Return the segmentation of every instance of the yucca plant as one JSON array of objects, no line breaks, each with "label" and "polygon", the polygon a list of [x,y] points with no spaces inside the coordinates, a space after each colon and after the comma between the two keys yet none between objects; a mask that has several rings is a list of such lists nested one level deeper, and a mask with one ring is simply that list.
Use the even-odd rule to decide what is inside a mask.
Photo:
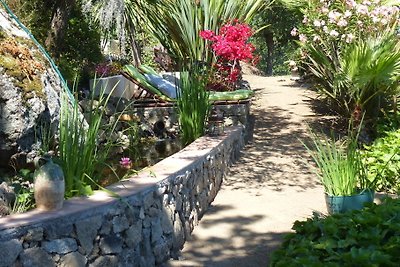
[{"label": "yucca plant", "polygon": [[199,37],[200,30],[211,30],[215,32],[226,22],[230,20],[237,19],[248,24],[257,12],[259,12],[266,7],[269,1],[261,0],[244,0],[242,1],[232,0],[167,0],[165,1],[156,1],[151,7],[144,11],[149,21],[149,27],[150,31],[160,42],[164,46],[175,61],[187,66],[193,61],[202,61],[211,63],[212,59],[212,53],[208,51],[205,40]]},{"label": "yucca plant", "polygon": [[349,114],[349,100],[347,94],[347,88],[343,88],[341,84],[337,82],[337,74],[340,69],[340,49],[333,43],[322,40],[319,44],[309,43],[302,44],[303,49],[307,50],[307,56],[303,63],[307,66],[307,71],[311,72],[312,77],[316,84],[315,88],[319,94],[327,98],[337,106],[339,111],[345,111],[342,113]]}]

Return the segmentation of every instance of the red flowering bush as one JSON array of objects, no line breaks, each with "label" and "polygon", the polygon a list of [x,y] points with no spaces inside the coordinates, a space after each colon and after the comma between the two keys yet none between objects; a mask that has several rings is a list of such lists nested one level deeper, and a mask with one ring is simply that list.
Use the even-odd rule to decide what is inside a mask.
[{"label": "red flowering bush", "polygon": [[218,35],[214,32],[210,30],[204,30],[200,32],[200,37],[211,42],[211,48],[217,59],[217,62],[214,67],[216,68],[216,77],[214,77],[214,81],[211,81],[210,87],[214,90],[234,90],[241,78],[241,71],[239,61],[248,61],[256,59],[253,55],[255,48],[248,40],[252,35],[252,30],[247,24],[241,23],[235,20],[224,25],[219,31]]}]

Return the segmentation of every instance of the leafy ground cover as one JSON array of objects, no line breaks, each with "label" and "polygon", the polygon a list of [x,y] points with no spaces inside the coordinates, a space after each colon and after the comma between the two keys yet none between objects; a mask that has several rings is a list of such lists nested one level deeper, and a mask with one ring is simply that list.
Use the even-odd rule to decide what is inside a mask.
[{"label": "leafy ground cover", "polygon": [[398,252],[400,249],[400,199],[387,199],[380,205],[373,204],[360,211],[353,211],[342,214],[337,214],[327,217],[316,215],[306,221],[296,221],[292,229],[296,232],[287,235],[283,244],[278,250],[274,252],[270,266],[389,266],[397,266],[400,259],[400,255]]}]

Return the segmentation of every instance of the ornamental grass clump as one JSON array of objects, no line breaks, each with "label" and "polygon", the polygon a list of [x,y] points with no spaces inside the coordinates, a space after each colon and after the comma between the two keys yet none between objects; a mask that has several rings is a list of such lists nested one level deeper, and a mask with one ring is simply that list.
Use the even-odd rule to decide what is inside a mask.
[{"label": "ornamental grass clump", "polygon": [[208,116],[211,105],[209,99],[209,93],[206,89],[208,77],[207,71],[196,64],[194,64],[190,71],[181,72],[180,79],[179,89],[177,92],[177,108],[179,116],[179,120],[182,142],[186,145],[192,142],[200,136],[204,135]]},{"label": "ornamental grass clump", "polygon": [[118,118],[115,123],[104,126],[102,123],[105,109],[100,106],[106,106],[112,92],[106,96],[103,90],[95,101],[94,90],[92,90],[89,111],[86,120],[80,112],[77,102],[71,103],[68,98],[64,95],[62,100],[59,129],[59,160],[65,176],[65,194],[67,198],[75,196],[86,195],[91,195],[94,187],[98,186],[101,174],[98,172],[106,166],[112,147],[117,144],[111,142],[112,138],[105,138],[105,142],[101,143],[100,133],[113,133],[117,124]]},{"label": "ornamental grass clump", "polygon": [[328,139],[327,137],[319,138],[316,134],[312,133],[312,147],[305,145],[313,159],[318,169],[317,175],[319,176],[320,180],[324,187],[326,193],[330,196],[348,196],[356,194],[359,189],[369,189],[369,185],[366,181],[366,172],[360,155],[357,149],[357,144],[356,139],[350,139],[342,142],[334,139],[336,138]]}]

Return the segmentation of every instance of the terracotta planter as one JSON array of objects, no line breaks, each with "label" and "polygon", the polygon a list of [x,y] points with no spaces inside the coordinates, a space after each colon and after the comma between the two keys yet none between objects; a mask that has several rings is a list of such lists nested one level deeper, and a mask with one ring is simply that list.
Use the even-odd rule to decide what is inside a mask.
[{"label": "terracotta planter", "polygon": [[325,198],[327,206],[328,214],[343,213],[350,210],[359,210],[363,208],[365,203],[373,203],[375,191],[371,190],[364,190],[358,194],[350,196],[330,196],[325,193]]}]

